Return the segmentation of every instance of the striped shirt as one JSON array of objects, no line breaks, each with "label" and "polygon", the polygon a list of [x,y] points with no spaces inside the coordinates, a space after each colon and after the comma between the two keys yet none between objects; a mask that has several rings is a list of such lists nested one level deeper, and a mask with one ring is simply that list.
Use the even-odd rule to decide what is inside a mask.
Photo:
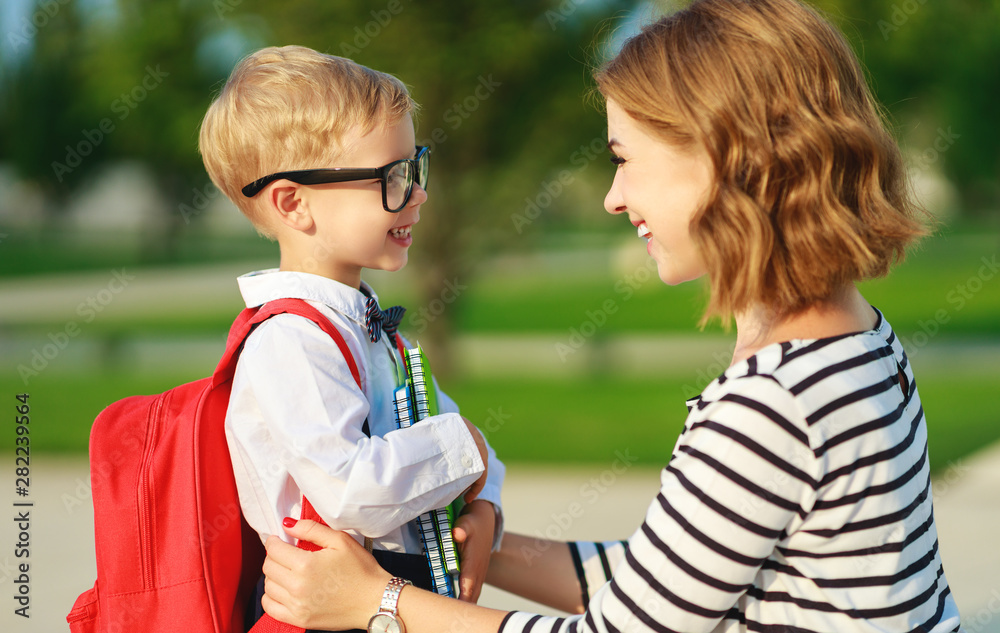
[{"label": "striped shirt", "polygon": [[689,415],[643,523],[626,544],[576,544],[572,547],[587,601],[586,614],[563,618],[511,612],[501,626],[502,633],[656,633],[709,631],[824,632],[939,632],[960,630],[959,614],[944,575],[933,516],[925,420],[911,368],[897,337],[879,312],[876,328],[862,333],[774,344],[735,364],[688,404]]}]

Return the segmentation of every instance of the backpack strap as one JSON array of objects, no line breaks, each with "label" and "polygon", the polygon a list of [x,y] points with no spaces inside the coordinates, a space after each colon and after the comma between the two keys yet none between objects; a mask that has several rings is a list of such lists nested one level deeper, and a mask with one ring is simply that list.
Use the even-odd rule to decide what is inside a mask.
[{"label": "backpack strap", "polygon": [[357,384],[361,388],[360,374],[355,360],[339,330],[320,312],[302,299],[279,299],[262,305],[258,308],[248,308],[243,310],[232,325],[227,339],[226,350],[213,375],[213,387],[233,377],[238,356],[246,339],[256,326],[273,316],[285,313],[295,314],[307,318],[315,323],[334,340],[340,349]]},{"label": "backpack strap", "polygon": [[[232,379],[239,354],[246,339],[256,326],[273,316],[286,313],[298,315],[307,318],[315,323],[334,340],[341,351],[359,388],[362,388],[359,370],[355,360],[342,334],[323,314],[302,299],[279,299],[265,304],[257,308],[248,308],[242,311],[235,321],[228,336],[225,352],[213,376],[212,387]],[[304,633],[304,629],[275,620],[265,613],[250,629],[250,633]],[[307,499],[303,496],[300,518],[326,524]],[[307,551],[318,551],[320,547],[310,542],[300,540],[296,546]],[[368,423],[366,419],[363,429],[369,436]]]}]

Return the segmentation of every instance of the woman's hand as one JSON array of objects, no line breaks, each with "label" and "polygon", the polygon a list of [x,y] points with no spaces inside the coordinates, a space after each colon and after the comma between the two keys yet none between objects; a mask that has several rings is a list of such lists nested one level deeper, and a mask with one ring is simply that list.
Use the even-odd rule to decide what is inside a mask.
[{"label": "woman's hand", "polygon": [[460,554],[461,571],[459,579],[460,594],[458,599],[473,603],[478,601],[482,586],[485,580],[490,560],[496,522],[496,512],[492,503],[481,499],[477,499],[467,504],[456,521],[452,532]]},{"label": "woman's hand", "polygon": [[267,557],[262,568],[266,577],[262,605],[266,613],[278,620],[308,629],[341,630],[364,629],[370,617],[378,611],[383,591],[391,576],[380,567],[372,556],[350,536],[313,521],[303,520],[284,530],[293,537],[311,542],[322,548],[314,552],[301,549],[272,536],[266,542]]}]

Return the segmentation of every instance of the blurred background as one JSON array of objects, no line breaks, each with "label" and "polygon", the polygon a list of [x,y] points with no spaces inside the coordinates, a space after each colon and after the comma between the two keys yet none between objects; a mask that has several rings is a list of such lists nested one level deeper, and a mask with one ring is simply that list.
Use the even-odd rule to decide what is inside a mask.
[{"label": "blurred background", "polygon": [[[241,56],[266,45],[299,44],[346,57],[402,78],[420,105],[416,137],[433,150],[431,182],[407,268],[397,274],[366,273],[385,304],[409,307],[402,330],[427,348],[442,385],[485,434],[514,474],[562,464],[568,472],[601,474],[624,459],[651,474],[666,462],[686,413],[684,403],[728,366],[735,337],[714,323],[698,332],[705,290],[697,284],[665,288],[630,225],[603,212],[603,199],[613,175],[600,103],[592,94],[591,72],[642,25],[687,3],[626,0],[515,0],[499,3],[398,0],[266,3],[258,0],[3,0],[0,10],[0,393],[13,406],[15,394],[30,393],[32,456],[68,478],[51,489],[59,500],[52,520],[83,532],[91,527],[75,508],[89,505],[85,457],[90,423],[103,406],[126,395],[157,392],[210,373],[223,348],[225,332],[242,305],[235,280],[239,274],[277,265],[277,245],[261,238],[207,178],[197,150],[198,127],[205,110]],[[855,46],[904,152],[914,189],[940,226],[888,279],[864,284],[865,297],[886,313],[912,358],[928,420],[932,468],[952,490],[1000,437],[1000,128],[1000,2],[993,0],[815,0]],[[985,624],[966,623],[971,630],[987,630],[1000,612],[1000,573],[965,581],[979,586],[965,613],[996,604]],[[0,439],[13,455],[13,430]],[[644,504],[623,525],[637,526]]]}]

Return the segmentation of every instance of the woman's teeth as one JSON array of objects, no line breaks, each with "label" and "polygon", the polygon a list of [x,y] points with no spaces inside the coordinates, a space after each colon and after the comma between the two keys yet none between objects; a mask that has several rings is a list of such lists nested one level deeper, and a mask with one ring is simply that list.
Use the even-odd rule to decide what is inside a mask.
[{"label": "woman's teeth", "polygon": [[637,227],[638,237],[643,238],[648,238],[651,234],[645,222],[641,222]]},{"label": "woman's teeth", "polygon": [[407,226],[403,227],[395,228],[390,229],[389,233],[395,238],[404,239],[410,236],[412,226]]}]

